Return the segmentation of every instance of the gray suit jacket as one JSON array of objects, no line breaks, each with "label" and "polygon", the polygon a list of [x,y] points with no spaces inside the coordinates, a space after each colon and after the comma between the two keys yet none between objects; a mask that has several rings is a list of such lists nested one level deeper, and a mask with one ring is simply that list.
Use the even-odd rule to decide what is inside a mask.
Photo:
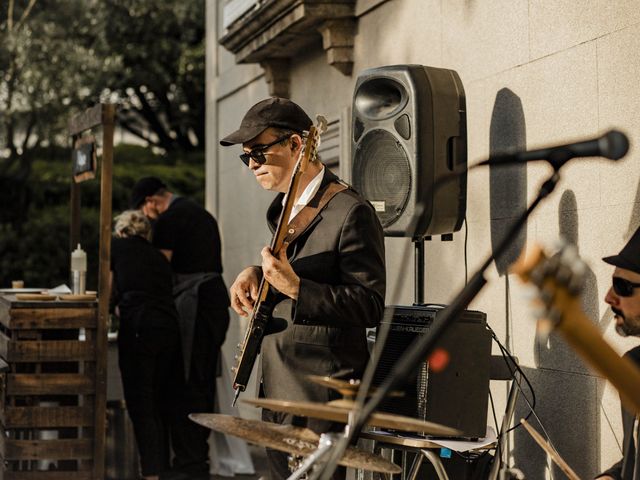
[{"label": "gray suit jacket", "polygon": [[[331,375],[343,369],[353,369],[353,377],[360,377],[369,358],[366,339],[366,327],[376,327],[381,320],[384,308],[385,278],[384,234],[373,207],[350,188],[335,195],[305,230],[288,248],[288,255],[293,269],[301,279],[299,297],[296,302],[282,296],[274,311],[274,316],[286,319],[289,327],[281,333],[265,336],[262,347],[263,392],[268,398],[302,401],[325,402],[338,395],[325,387],[310,383],[306,375]],[[274,228],[281,210],[282,194],[279,194],[269,208],[267,216],[270,226]],[[322,184],[337,181],[337,177],[326,168]],[[283,415],[279,422],[288,422]]]}]

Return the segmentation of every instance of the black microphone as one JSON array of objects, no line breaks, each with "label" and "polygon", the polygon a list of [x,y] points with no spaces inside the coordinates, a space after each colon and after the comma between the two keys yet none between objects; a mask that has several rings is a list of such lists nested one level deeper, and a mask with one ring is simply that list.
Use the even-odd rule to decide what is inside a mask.
[{"label": "black microphone", "polygon": [[629,142],[627,136],[621,132],[614,129],[599,137],[594,139],[563,145],[528,151],[501,154],[493,156],[484,161],[480,162],[477,166],[486,165],[504,165],[522,163],[530,161],[546,160],[553,164],[556,168],[561,166],[571,158],[599,156],[614,160],[622,158],[627,152],[629,148]]}]

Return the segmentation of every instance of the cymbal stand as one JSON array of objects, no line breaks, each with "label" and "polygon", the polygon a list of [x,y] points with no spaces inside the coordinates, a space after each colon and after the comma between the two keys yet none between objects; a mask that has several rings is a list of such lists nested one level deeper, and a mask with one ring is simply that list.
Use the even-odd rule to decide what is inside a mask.
[{"label": "cymbal stand", "polygon": [[311,468],[321,466],[326,460],[341,434],[337,433],[324,433],[320,435],[318,449],[313,453],[304,459],[304,460],[292,474],[287,480],[298,480],[306,478],[306,474]]},{"label": "cymbal stand", "polygon": [[[516,220],[495,250],[486,260],[450,304],[435,318],[431,327],[425,335],[417,338],[395,365],[385,380],[360,410],[358,401],[354,406],[344,431],[344,435],[339,438],[331,452],[331,456],[326,462],[322,471],[316,476],[314,471],[310,479],[329,480],[335,470],[337,463],[352,440],[358,436],[369,417],[384,399],[388,393],[402,386],[411,372],[428,357],[441,337],[457,320],[475,297],[480,292],[487,282],[484,275],[487,270],[496,259],[503,255],[507,248],[525,224],[528,218],[542,200],[552,193],[560,179],[559,170],[571,157],[564,152],[560,152],[547,159],[554,169],[553,173],[541,186],[538,194],[526,211]],[[370,361],[361,386],[361,390],[368,390],[374,372],[370,372],[370,378],[366,378],[372,365]],[[366,394],[360,390],[358,398]]]}]

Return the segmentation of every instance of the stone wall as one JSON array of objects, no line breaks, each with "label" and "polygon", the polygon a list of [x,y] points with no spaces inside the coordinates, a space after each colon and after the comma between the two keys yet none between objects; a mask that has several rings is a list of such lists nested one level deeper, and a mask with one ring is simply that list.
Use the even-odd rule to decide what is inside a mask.
[{"label": "stone wall", "polygon": [[[310,49],[292,62],[290,96],[311,114],[320,113],[333,118],[347,118],[358,73],[364,69],[382,65],[414,63],[454,69],[460,74],[466,91],[469,165],[476,163],[491,154],[514,148],[533,148],[593,137],[614,126],[628,133],[632,144],[629,154],[619,162],[596,159],[575,159],[562,170],[562,180],[555,191],[537,210],[507,256],[513,259],[525,246],[540,242],[550,248],[560,235],[577,244],[581,255],[590,267],[582,303],[585,311],[605,332],[605,336],[621,353],[638,342],[618,338],[613,329],[612,315],[603,300],[613,270],[599,259],[617,252],[638,225],[639,165],[635,141],[640,123],[640,54],[640,10],[635,0],[492,0],[358,0],[353,75],[347,76],[328,65],[322,48]],[[617,393],[592,373],[555,334],[544,344],[535,341],[535,321],[522,287],[502,262],[489,269],[487,285],[471,307],[487,313],[491,327],[520,360],[536,391],[538,415],[556,447],[582,478],[589,478],[618,459],[622,437]],[[259,249],[270,240],[263,216],[272,194],[262,191],[237,157],[240,148],[220,148],[217,139],[236,128],[248,107],[269,95],[262,69],[257,65],[235,65],[233,56],[215,43],[221,35],[221,2],[208,0],[208,145],[207,154],[208,204],[219,220],[224,239],[225,278],[229,286],[242,267],[259,261]],[[514,217],[525,209],[550,171],[543,161],[506,169],[484,168],[468,173],[467,223],[451,242],[426,242],[426,301],[447,304],[465,281],[465,253],[471,273],[483,262]],[[409,239],[386,239],[388,272],[387,304],[411,304],[413,300],[413,246]],[[548,478],[549,462],[520,428],[512,441],[512,459],[531,479]],[[224,351],[229,364],[246,322],[234,322]],[[493,390],[498,412],[504,408],[505,389],[497,384]],[[348,177],[350,157],[344,154],[339,169]],[[518,414],[526,414],[526,405],[521,401]],[[256,413],[242,410],[247,417]]]}]

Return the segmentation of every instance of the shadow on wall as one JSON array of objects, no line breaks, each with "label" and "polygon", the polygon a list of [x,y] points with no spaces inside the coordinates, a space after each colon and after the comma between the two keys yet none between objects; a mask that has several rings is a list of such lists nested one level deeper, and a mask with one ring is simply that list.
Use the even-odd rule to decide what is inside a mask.
[{"label": "shadow on wall", "polygon": [[[547,435],[563,457],[581,478],[593,478],[600,468],[600,413],[599,409],[601,393],[597,387],[599,380],[559,334],[552,332],[546,342],[534,341],[537,370],[527,369],[526,373],[533,384],[537,399],[536,412],[547,434],[542,432],[540,425],[535,419],[530,419],[537,430]],[[519,429],[515,436],[516,450],[513,455],[518,465],[529,478],[545,478],[545,473],[549,468],[545,455],[526,432]],[[559,204],[558,219],[560,236],[569,243],[579,246],[578,228],[579,224],[576,197],[570,189],[563,193]],[[599,319],[597,279],[593,271],[589,268],[586,273],[584,287],[581,297],[581,306],[588,318]],[[518,409],[518,418],[526,415],[529,408],[522,402]],[[561,471],[553,464],[553,478],[563,477]]]},{"label": "shadow on wall", "polygon": [[[492,252],[495,256],[497,246],[502,240],[515,219],[522,215],[527,207],[527,178],[526,163],[507,166],[490,166],[490,208]],[[526,127],[523,108],[520,98],[513,92],[507,88],[503,88],[497,93],[493,110],[490,128],[490,156],[516,150],[524,150],[526,146]],[[517,260],[526,242],[526,228],[522,228],[519,233],[503,255],[496,260],[496,268],[501,276],[505,275],[510,264]]]},{"label": "shadow on wall", "polygon": [[[489,171],[490,181],[490,227],[492,254],[496,255],[496,249],[517,217],[522,215],[526,209],[527,189],[527,175],[525,163],[508,166],[491,166]],[[526,149],[526,126],[521,99],[509,89],[503,88],[496,94],[490,128],[490,155]],[[511,320],[509,316],[509,277],[506,273],[509,265],[517,259],[526,244],[526,228],[522,228],[502,256],[494,261],[499,274],[505,277],[505,346],[511,350]],[[503,319],[492,319],[495,323]]]},{"label": "shadow on wall", "polygon": [[[625,241],[629,239],[637,229],[640,222],[640,182],[637,188],[633,207],[631,216],[626,234],[624,236]],[[607,255],[614,254],[612,253],[607,253]]]},{"label": "shadow on wall", "polygon": [[[544,436],[548,434],[552,444],[580,478],[587,479],[593,478],[599,469],[599,453],[598,428],[599,402],[596,401],[598,377],[582,375],[553,370],[541,369],[523,368],[536,393],[536,413],[545,429],[545,433],[533,415],[528,419],[529,423]],[[518,427],[514,433],[514,442],[515,448],[512,453],[514,466],[520,468],[527,479],[566,478],[560,469],[556,467],[523,427]],[[514,418],[515,423],[528,414],[529,408],[520,396]],[[525,395],[530,399],[530,392],[525,388]],[[549,468],[553,469],[553,476],[548,475]]]},{"label": "shadow on wall", "polygon": [[[593,375],[592,371],[588,368],[586,364],[564,340],[560,334],[553,332],[546,342],[535,342],[536,365],[540,368],[551,369],[583,374]],[[578,228],[578,214],[575,194],[570,190],[566,190],[562,195],[559,205],[558,217],[560,237],[566,242],[579,247]],[[581,308],[589,319],[599,319],[599,310],[598,287],[596,276],[592,269],[587,266],[581,298]]]},{"label": "shadow on wall", "polygon": [[[585,366],[559,338],[553,336],[545,346],[534,345],[538,369],[524,369],[532,384],[537,396],[536,411],[555,446],[582,478],[592,478],[599,466],[598,425],[597,378],[586,374]],[[496,254],[496,249],[515,220],[527,210],[527,178],[526,163],[505,167],[490,167],[490,208],[492,252]],[[490,129],[490,154],[526,150],[526,124],[521,100],[514,92],[505,88],[497,92]],[[546,456],[522,428],[517,428],[514,437],[514,448],[512,454],[515,466],[523,470],[527,478],[545,478],[548,469]],[[519,232],[506,251],[495,263],[499,274],[505,277],[506,290],[505,309],[506,343],[509,347],[513,320],[509,316],[509,283],[508,268],[519,256],[525,247],[527,236],[526,227]],[[577,243],[578,222],[575,195],[571,192],[565,192],[560,204],[559,222],[561,234],[573,243]],[[598,307],[596,278],[593,272],[589,272],[583,306],[589,315],[597,314]],[[516,414],[516,420],[527,415],[529,408],[521,398]],[[555,479],[563,475],[552,466]],[[533,418],[529,420],[540,431],[540,427]]]}]

